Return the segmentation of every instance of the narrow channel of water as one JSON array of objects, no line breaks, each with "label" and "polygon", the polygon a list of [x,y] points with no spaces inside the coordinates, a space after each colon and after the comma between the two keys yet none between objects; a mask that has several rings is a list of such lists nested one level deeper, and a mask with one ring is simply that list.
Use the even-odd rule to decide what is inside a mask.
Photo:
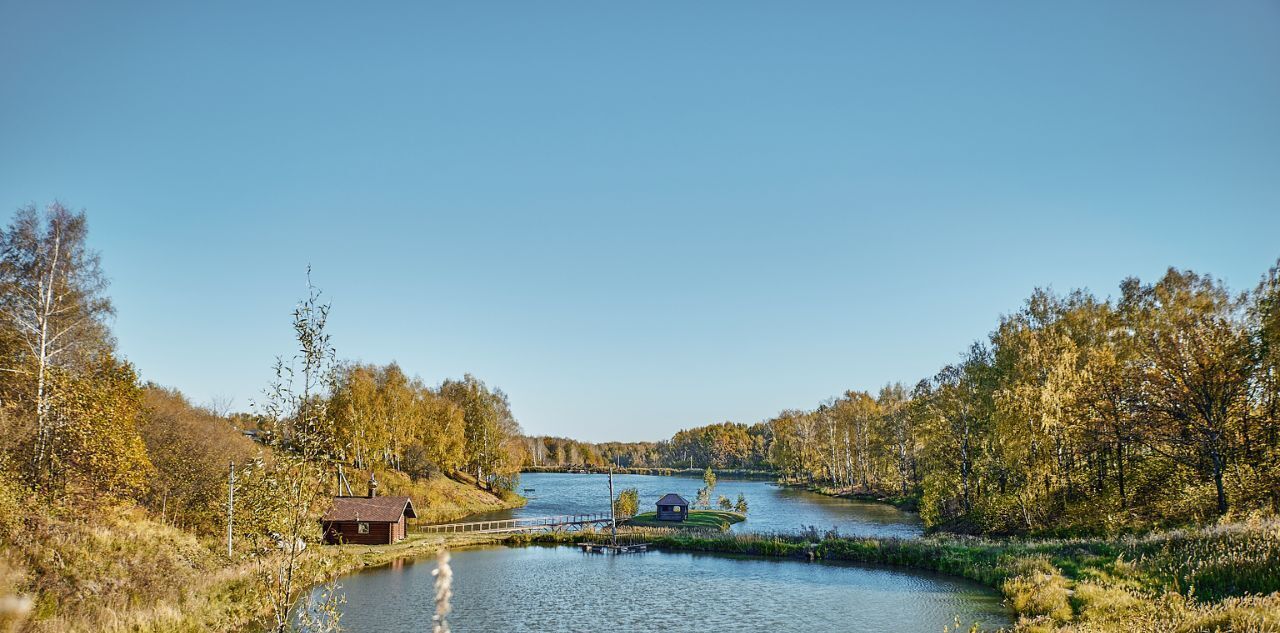
[{"label": "narrow channel of water", "polygon": [[[532,547],[515,548],[493,547],[453,552],[453,600],[452,629],[458,633],[497,632],[565,633],[598,630],[620,633],[650,633],[654,631],[757,631],[807,633],[840,631],[939,632],[957,617],[966,625],[977,622],[986,630],[1009,625],[1009,617],[995,593],[973,582],[903,569],[728,556],[662,552],[613,556],[584,554],[572,547]],[[428,630],[433,610],[433,560],[406,562],[354,575],[340,581],[347,600],[342,623],[346,630],[415,633]]]},{"label": "narrow channel of water", "polygon": [[[733,530],[741,532],[795,532],[803,526],[814,526],[824,531],[837,527],[842,535],[912,538],[922,535],[922,525],[917,515],[883,504],[836,498],[778,485],[767,481],[739,480],[720,480],[714,492],[736,501],[739,492],[744,494],[750,507],[747,520],[734,526]],[[530,500],[524,508],[473,515],[464,521],[609,512],[608,475],[593,474],[528,473],[521,476],[520,493]],[[641,475],[614,475],[615,492],[631,486],[639,490],[641,512],[652,511],[657,500],[670,491],[680,494],[692,503],[703,484],[700,479],[688,477]]]}]

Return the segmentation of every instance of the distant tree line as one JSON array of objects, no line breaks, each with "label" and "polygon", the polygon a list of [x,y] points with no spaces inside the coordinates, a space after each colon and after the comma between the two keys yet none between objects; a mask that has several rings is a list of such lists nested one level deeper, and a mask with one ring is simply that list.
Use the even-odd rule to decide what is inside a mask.
[{"label": "distant tree line", "polygon": [[748,425],[728,422],[685,430],[662,442],[590,444],[561,438],[524,438],[526,465],[596,466],[609,463],[632,467],[772,469],[783,479],[837,492],[916,498],[927,525],[961,531],[997,533],[1128,529],[1155,524],[1179,524],[1233,513],[1280,512],[1280,264],[1248,293],[1234,293],[1213,277],[1172,268],[1155,283],[1126,278],[1117,298],[1101,299],[1081,289],[1062,295],[1038,289],[1018,312],[1002,318],[986,340],[973,343],[957,361],[914,385],[889,384],[875,393],[852,390],[809,409],[787,410],[764,422]]},{"label": "distant tree line", "polygon": [[667,468],[676,469],[705,468],[766,471],[775,469],[768,453],[770,426],[764,422],[752,425],[726,422],[680,431],[672,439],[656,442],[615,442],[593,443],[558,437],[539,436],[521,438],[522,467],[581,467],[596,468],[611,465],[627,468]]}]

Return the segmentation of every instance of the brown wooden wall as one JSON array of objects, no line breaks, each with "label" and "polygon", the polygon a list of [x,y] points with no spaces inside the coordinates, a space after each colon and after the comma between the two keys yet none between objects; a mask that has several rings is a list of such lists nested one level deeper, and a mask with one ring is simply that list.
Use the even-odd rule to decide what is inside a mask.
[{"label": "brown wooden wall", "polygon": [[358,532],[357,521],[344,521],[325,524],[325,539],[327,543],[366,544],[372,545],[379,544],[387,544],[392,542],[393,528],[399,527],[399,532],[403,535],[403,528],[397,523],[385,523],[369,522],[369,532],[363,535]]}]

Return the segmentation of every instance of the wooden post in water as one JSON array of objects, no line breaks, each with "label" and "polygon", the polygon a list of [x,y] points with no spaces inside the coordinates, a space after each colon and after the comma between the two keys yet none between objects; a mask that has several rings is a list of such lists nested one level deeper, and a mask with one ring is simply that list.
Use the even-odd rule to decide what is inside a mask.
[{"label": "wooden post in water", "polygon": [[617,546],[617,538],[614,494],[613,477],[613,468],[611,463],[609,473],[609,486],[610,508],[611,539],[613,545]]}]

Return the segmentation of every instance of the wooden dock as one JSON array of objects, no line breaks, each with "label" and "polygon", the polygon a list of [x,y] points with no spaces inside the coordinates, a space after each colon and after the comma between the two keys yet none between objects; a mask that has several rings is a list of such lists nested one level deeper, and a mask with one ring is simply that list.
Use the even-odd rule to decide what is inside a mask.
[{"label": "wooden dock", "polygon": [[584,543],[579,544],[584,553],[620,554],[633,553],[640,553],[648,551],[649,543],[612,544],[608,543]]},{"label": "wooden dock", "polygon": [[596,514],[586,514],[522,518],[419,526],[418,531],[424,533],[500,533],[546,531],[565,531],[580,530],[588,526],[600,526],[609,525],[613,519],[609,513],[598,513]]}]

